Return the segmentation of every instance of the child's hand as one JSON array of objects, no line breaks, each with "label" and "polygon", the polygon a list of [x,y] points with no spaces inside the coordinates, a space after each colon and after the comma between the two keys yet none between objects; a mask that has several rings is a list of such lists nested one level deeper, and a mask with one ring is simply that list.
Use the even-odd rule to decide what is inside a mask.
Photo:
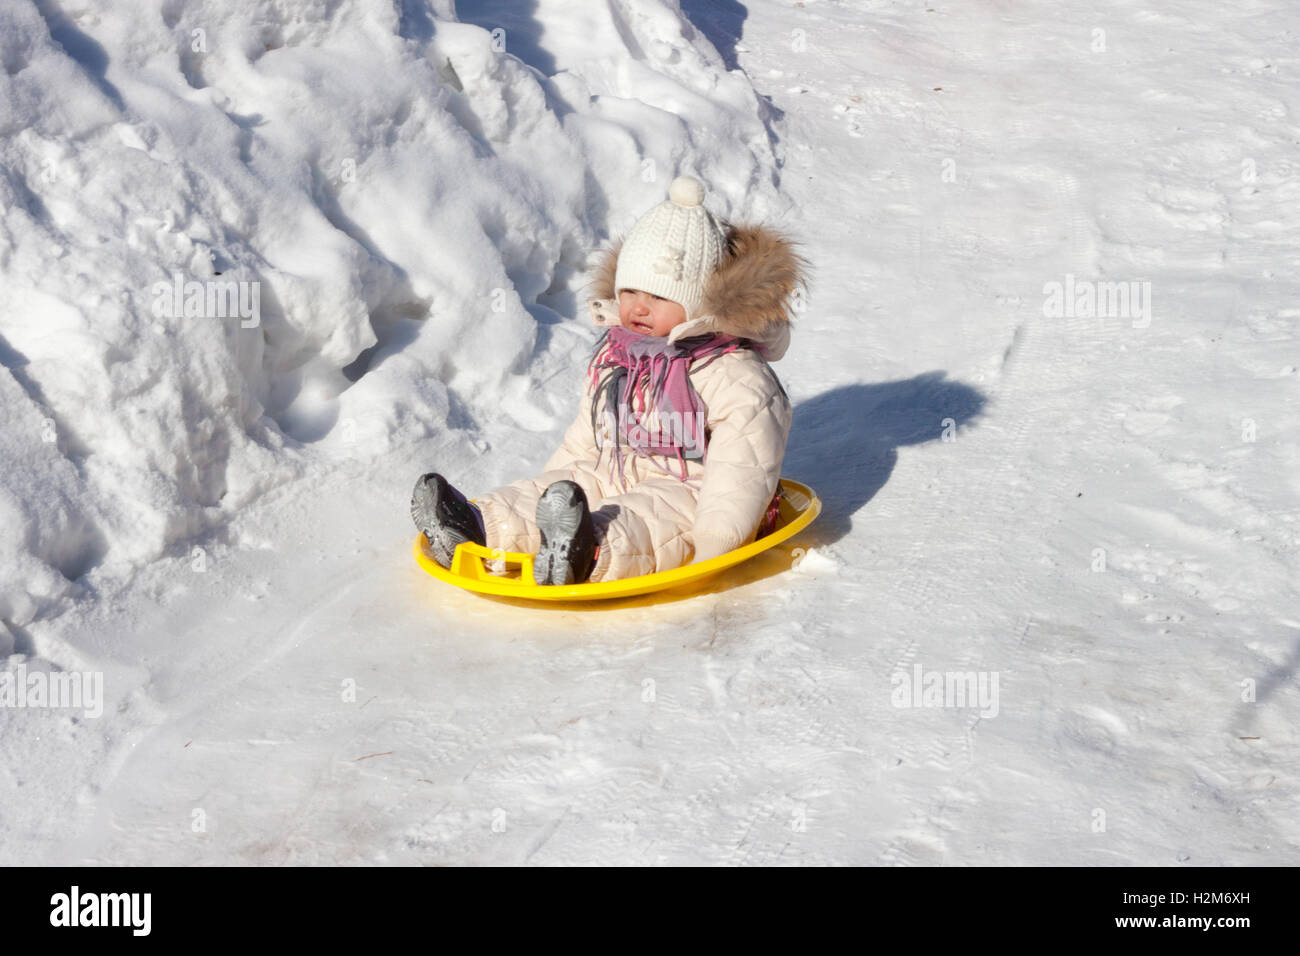
[{"label": "child's hand", "polygon": [[739,541],[734,543],[721,536],[712,534],[693,535],[695,551],[691,564],[700,563],[727,553],[739,545]]}]

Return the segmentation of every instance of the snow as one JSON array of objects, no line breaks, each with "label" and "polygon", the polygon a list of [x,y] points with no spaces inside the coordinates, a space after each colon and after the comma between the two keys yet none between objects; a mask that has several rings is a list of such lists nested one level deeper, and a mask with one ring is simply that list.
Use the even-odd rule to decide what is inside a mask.
[{"label": "snow", "polygon": [[[335,4],[20,0],[0,7],[0,637],[9,673],[102,675],[102,717],[93,708],[0,706],[0,863],[1254,864],[1299,861],[1296,364],[1297,169],[1296,13],[1280,2],[996,5],[755,0],[745,6],[648,0],[600,4],[347,0]],[[537,469],[573,415],[581,366],[596,337],[581,308],[588,256],[659,199],[677,173],[699,175],[717,214],[773,222],[800,238],[816,272],[787,356],[777,367],[797,408],[785,473],[818,489],[826,509],[812,529],[701,591],[588,607],[531,608],[445,589],[413,564],[407,498],[418,473],[441,469],[473,494]],[[259,314],[221,317],[154,308],[175,279],[258,283]],[[998,688],[995,708],[950,698],[955,674]],[[950,692],[897,707],[911,678]],[[1097,316],[1077,296],[1119,294],[1134,298]],[[1048,307],[1053,282],[1077,294],[1059,314]]]}]

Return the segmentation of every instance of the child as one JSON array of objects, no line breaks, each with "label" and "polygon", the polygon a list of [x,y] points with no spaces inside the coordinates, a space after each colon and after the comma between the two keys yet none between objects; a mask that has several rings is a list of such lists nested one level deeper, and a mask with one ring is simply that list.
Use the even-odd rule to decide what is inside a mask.
[{"label": "child", "polygon": [[587,368],[579,413],[540,475],[509,484],[470,503],[438,473],[425,474],[417,481],[410,509],[417,528],[427,536],[434,559],[447,568],[457,545],[468,540],[496,550],[533,553],[536,584],[564,584],[639,576],[718,556],[753,540],[777,488],[792,413],[787,396],[767,361],[780,359],[788,346],[792,294],[804,281],[804,263],[786,239],[763,226],[721,226],[703,206],[704,188],[696,178],[680,177],[671,184],[669,199],[648,212],[600,261],[589,308],[596,323],[608,328]]}]

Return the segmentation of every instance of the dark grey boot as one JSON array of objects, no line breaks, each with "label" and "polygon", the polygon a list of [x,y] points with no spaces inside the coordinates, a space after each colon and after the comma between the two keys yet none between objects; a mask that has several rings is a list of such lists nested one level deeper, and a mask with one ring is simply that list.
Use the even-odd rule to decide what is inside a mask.
[{"label": "dark grey boot", "polygon": [[456,548],[461,542],[472,541],[481,546],[487,545],[480,511],[438,473],[427,473],[416,482],[411,501],[411,514],[416,527],[428,540],[431,554],[442,567],[449,569]]},{"label": "dark grey boot", "polygon": [[594,527],[586,495],[580,486],[573,481],[563,480],[551,484],[539,499],[536,511],[536,522],[543,543],[534,558],[534,580],[537,585],[560,585],[586,582],[594,567],[596,546]]}]

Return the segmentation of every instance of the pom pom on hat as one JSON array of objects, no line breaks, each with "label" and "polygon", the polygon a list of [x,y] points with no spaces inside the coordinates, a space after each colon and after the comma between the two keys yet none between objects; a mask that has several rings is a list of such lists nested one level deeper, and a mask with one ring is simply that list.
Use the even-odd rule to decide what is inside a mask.
[{"label": "pom pom on hat", "polygon": [[698,179],[688,176],[680,176],[672,181],[669,191],[669,198],[679,206],[688,207],[701,205],[705,194],[704,186]]},{"label": "pom pom on hat", "polygon": [[676,302],[683,307],[688,321],[696,316],[704,297],[705,286],[720,262],[726,240],[722,228],[704,206],[705,187],[699,179],[681,175],[673,180],[669,189],[669,200],[657,205],[638,220],[622,244],[615,273],[615,290],[638,289]]}]

